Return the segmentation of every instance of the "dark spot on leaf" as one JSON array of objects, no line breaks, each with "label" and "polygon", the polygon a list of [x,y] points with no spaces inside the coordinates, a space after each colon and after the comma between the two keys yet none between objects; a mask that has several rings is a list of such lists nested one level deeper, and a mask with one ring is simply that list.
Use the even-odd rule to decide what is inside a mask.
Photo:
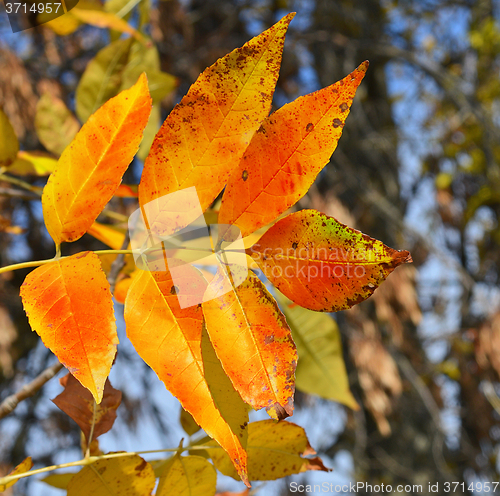
[{"label": "dark spot on leaf", "polygon": [[246,170],[244,170],[242,174],[242,178],[244,182],[245,181],[248,179],[248,171]]},{"label": "dark spot on leaf", "polygon": [[344,112],[348,110],[348,106],[347,103],[343,102],[340,106],[340,110],[343,112]]},{"label": "dark spot on leaf", "polygon": [[178,293],[178,288],[174,285],[173,285],[170,290],[170,294],[173,295],[174,295]]},{"label": "dark spot on leaf", "polygon": [[312,123],[308,123],[306,126],[306,130],[307,132],[311,132],[313,130],[314,126]]},{"label": "dark spot on leaf", "polygon": [[342,123],[340,119],[336,118],[335,118],[332,123],[334,128],[336,128],[342,125]]},{"label": "dark spot on leaf", "polygon": [[292,242],[292,247],[294,250],[297,249],[298,245],[298,243],[294,242],[293,244]]},{"label": "dark spot on leaf", "polygon": [[136,466],[134,470],[138,472],[142,472],[147,465],[147,462],[145,460],[141,460],[143,461],[138,465]]}]

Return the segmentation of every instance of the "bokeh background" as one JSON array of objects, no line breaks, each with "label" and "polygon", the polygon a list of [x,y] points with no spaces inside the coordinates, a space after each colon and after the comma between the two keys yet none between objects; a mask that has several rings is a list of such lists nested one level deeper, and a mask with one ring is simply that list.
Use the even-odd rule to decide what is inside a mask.
[{"label": "bokeh background", "polygon": [[[315,208],[398,249],[410,249],[415,263],[398,268],[370,299],[352,309],[334,315],[340,331],[352,392],[362,408],[356,412],[316,396],[297,392],[295,422],[305,427],[311,443],[334,473],[307,473],[290,479],[256,485],[258,495],[288,495],[290,480],[313,483],[363,481],[373,484],[423,484],[423,494],[428,494],[428,483],[465,482],[454,494],[482,494],[479,483],[499,479],[500,405],[500,225],[500,1],[494,0],[163,0],[108,1],[110,11],[120,12],[136,27],[141,22],[158,49],[161,70],[178,78],[176,88],[157,103],[163,120],[205,67],[292,11],[297,12],[287,36],[281,73],[274,99],[275,107],[341,79],[368,58],[370,67],[357,95],[335,155],[297,208]],[[13,34],[0,4],[0,105],[11,121],[24,150],[45,150],[35,132],[35,112],[42,93],[61,98],[74,112],[76,88],[89,61],[111,41],[108,31],[85,25],[62,37],[45,25]],[[134,352],[119,321],[121,346],[110,382],[124,394],[115,428],[100,439],[103,450],[133,450],[175,447],[184,434],[179,423],[179,405]],[[77,426],[48,400],[62,391],[56,378],[0,422],[0,473],[5,473],[30,454],[38,467],[80,458],[80,435]],[[26,270],[0,275],[0,400],[17,390],[56,360],[29,328],[18,294]],[[10,183],[0,182],[0,265],[53,257],[53,245],[44,228],[40,202]],[[31,478],[14,486],[14,495],[55,495],[63,493]],[[67,249],[75,251],[103,248],[99,242],[87,235]],[[124,182],[138,183],[143,163],[137,158],[127,173]],[[220,476],[219,490],[243,490],[242,484]],[[128,200],[116,200],[113,208],[126,214],[132,208]],[[28,177],[29,183],[43,187],[46,178]]]}]

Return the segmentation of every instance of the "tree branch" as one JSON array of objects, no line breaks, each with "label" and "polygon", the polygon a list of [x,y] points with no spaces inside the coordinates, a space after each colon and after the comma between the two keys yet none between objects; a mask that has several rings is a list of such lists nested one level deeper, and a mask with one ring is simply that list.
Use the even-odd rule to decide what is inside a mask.
[{"label": "tree branch", "polygon": [[40,374],[31,382],[25,385],[16,393],[6,398],[0,405],[0,419],[3,418],[12,412],[18,405],[22,401],[32,396],[41,389],[42,386],[51,379],[63,368],[62,364],[58,362],[45,370]]}]

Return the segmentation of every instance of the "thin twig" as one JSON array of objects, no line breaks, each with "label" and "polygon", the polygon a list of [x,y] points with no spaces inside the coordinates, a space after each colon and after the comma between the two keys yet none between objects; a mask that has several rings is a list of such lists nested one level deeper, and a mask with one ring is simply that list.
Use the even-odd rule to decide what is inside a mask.
[{"label": "thin twig", "polygon": [[19,391],[12,395],[7,397],[0,405],[0,419],[3,418],[12,412],[18,405],[22,401],[32,396],[41,389],[41,387],[58,373],[63,367],[62,363],[57,363],[46,369],[31,382],[23,386]]},{"label": "thin twig", "polygon": [[[108,275],[108,281],[110,285],[111,293],[113,294],[115,289],[116,281],[119,273],[125,265],[125,254],[121,252],[113,262],[111,266],[110,271]],[[127,230],[120,250],[126,250],[130,242],[130,238],[129,231]]]}]

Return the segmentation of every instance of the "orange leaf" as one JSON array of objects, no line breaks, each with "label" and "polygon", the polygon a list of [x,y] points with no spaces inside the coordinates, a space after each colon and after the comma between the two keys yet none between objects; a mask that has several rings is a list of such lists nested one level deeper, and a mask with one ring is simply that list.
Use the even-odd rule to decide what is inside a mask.
[{"label": "orange leaf", "polygon": [[[202,360],[202,334],[203,314],[200,306],[196,305],[181,309],[176,293],[180,288],[174,285],[169,271],[161,272],[139,271],[134,277],[126,298],[124,315],[127,328],[127,334],[139,354],[144,360],[158,375],[170,392],[179,399],[184,409],[189,412],[206,433],[218,442],[229,455],[242,480],[247,484],[246,463],[247,457],[243,445],[246,440],[246,423],[249,417],[245,406],[225,375],[214,370],[221,366],[212,359],[207,360],[207,338]],[[207,283],[195,268],[185,265],[186,282],[195,293],[203,294]],[[225,401],[214,401],[215,392],[211,390],[215,381],[207,382],[207,376],[216,374],[220,387],[226,390],[218,392],[217,397],[223,397]],[[174,260],[168,260],[171,267]],[[225,379],[227,384],[220,386]]]},{"label": "orange leaf", "polygon": [[[294,377],[297,355],[288,325],[276,302],[259,279],[250,271],[246,280],[232,291],[205,302],[202,305],[208,332],[213,345],[224,369],[243,399],[255,409],[266,408],[270,416],[276,419],[282,419],[293,414]],[[226,276],[220,269],[215,279],[219,281]]]},{"label": "orange leaf", "polygon": [[108,246],[116,250],[121,249],[125,238],[125,234],[115,227],[97,222],[95,222],[88,228],[87,233],[89,234]]},{"label": "orange leaf", "polygon": [[52,400],[54,404],[73,419],[78,425],[84,434],[88,442],[93,422],[94,426],[92,441],[102,434],[109,431],[112,427],[116,418],[116,411],[121,402],[122,393],[111,386],[109,379],[106,379],[101,403],[97,405],[94,413],[94,400],[90,392],[81,385],[70,373],[59,380],[60,384],[64,387],[64,391]]},{"label": "orange leaf", "polygon": [[115,192],[114,196],[122,198],[126,198],[133,197],[135,198],[138,197],[138,185],[121,184]]},{"label": "orange leaf", "polygon": [[125,90],[107,102],[89,118],[70,145],[66,148],[58,162],[56,169],[51,175],[43,192],[42,199],[44,218],[48,230],[57,245],[65,241],[74,241],[80,238],[89,228],[119,186],[123,174],[137,151],[151,111],[151,99],[148,89],[146,76],[143,74],[132,88]]},{"label": "orange leaf", "polygon": [[105,382],[115,356],[118,342],[111,294],[108,283],[97,256],[91,252],[83,252],[72,256],[54,261],[37,268],[27,276],[21,288],[21,298],[31,326],[41,338],[43,342],[58,358],[61,362],[93,395],[97,403],[101,401]]},{"label": "orange leaf", "polygon": [[348,308],[368,298],[374,291],[398,265],[412,261],[408,251],[397,251],[370,237],[337,221],[333,218],[314,210],[304,210],[284,217],[273,226],[262,236],[257,244],[247,250],[247,254],[255,260],[268,279],[286,296],[300,305],[311,310],[332,312]]},{"label": "orange leaf", "polygon": [[290,13],[279,22],[241,47],[220,59],[200,75],[187,94],[166,119],[156,137],[146,160],[139,189],[139,197],[141,206],[155,199],[178,190],[196,185],[203,211],[211,204],[223,188],[233,168],[239,161],[253,134],[270,111],[274,91],[280,68],[282,51],[286,30],[294,15]]},{"label": "orange leaf", "polygon": [[328,162],[339,140],[357,88],[363,78],[368,67],[368,62],[366,61],[354,71],[339,82],[311,94],[300,97],[293,102],[282,107],[266,119],[253,137],[238,166],[232,173],[224,194],[219,214],[219,224],[236,224],[244,237],[272,221],[303,197],[321,170]]}]

